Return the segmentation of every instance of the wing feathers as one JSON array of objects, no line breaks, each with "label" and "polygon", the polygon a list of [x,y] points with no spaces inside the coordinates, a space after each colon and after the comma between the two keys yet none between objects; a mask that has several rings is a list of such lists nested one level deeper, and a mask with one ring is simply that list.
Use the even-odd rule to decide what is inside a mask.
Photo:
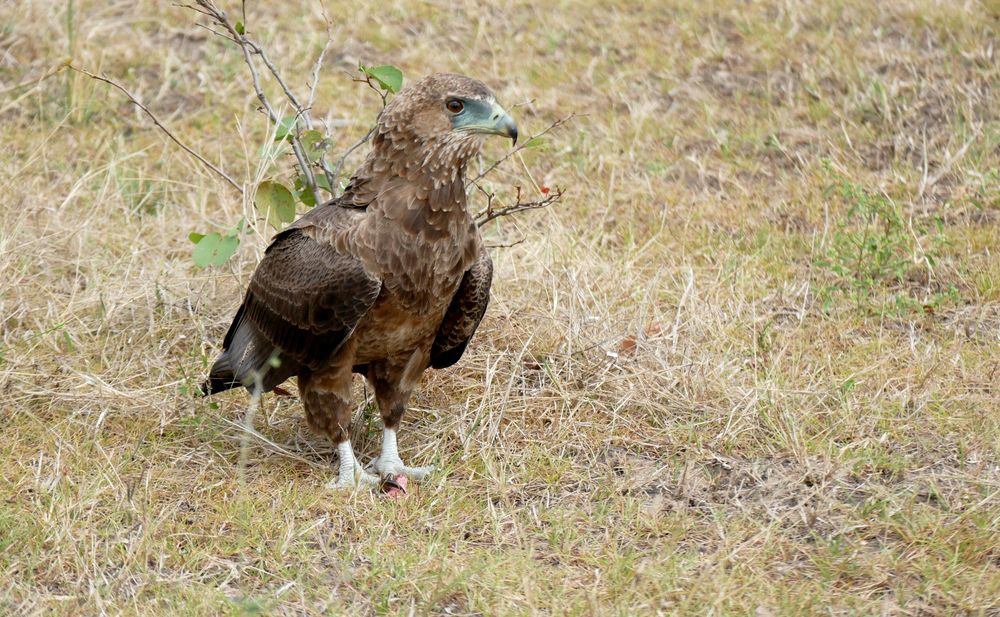
[{"label": "wing feathers", "polygon": [[445,368],[454,364],[459,360],[483,317],[488,304],[493,268],[489,255],[483,250],[479,258],[465,274],[461,283],[447,310],[432,347],[431,356],[431,366],[436,369]]},{"label": "wing feathers", "polygon": [[[259,375],[266,392],[297,372],[302,365],[316,369],[336,352],[374,302],[381,289],[381,282],[367,273],[360,261],[335,249],[332,245],[314,239],[302,231],[303,225],[296,225],[276,236],[253,276],[245,298],[223,343],[224,352],[214,364],[205,390],[212,393],[238,385],[253,386],[255,375]],[[339,217],[340,206],[327,205],[320,214]]]}]

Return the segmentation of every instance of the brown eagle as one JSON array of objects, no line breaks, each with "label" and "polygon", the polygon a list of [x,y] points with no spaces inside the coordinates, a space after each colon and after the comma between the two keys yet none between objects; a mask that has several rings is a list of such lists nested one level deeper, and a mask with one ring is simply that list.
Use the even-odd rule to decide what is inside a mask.
[{"label": "brown eagle", "polygon": [[[239,386],[266,392],[295,375],[309,425],[336,442],[341,466],[333,486],[348,487],[404,475],[422,480],[433,468],[405,466],[398,454],[396,434],[408,399],[426,368],[446,368],[459,360],[486,311],[493,267],[467,206],[465,183],[467,163],[478,151],[486,134],[518,138],[516,125],[484,83],[456,74],[433,74],[400,91],[382,111],[373,134],[371,152],[351,178],[342,196],[315,208],[275,236],[252,277],[243,302],[230,327],[203,390],[208,395]],[[381,453],[369,466],[378,476],[361,469],[349,440],[352,373],[364,374],[373,389],[384,425]]]}]

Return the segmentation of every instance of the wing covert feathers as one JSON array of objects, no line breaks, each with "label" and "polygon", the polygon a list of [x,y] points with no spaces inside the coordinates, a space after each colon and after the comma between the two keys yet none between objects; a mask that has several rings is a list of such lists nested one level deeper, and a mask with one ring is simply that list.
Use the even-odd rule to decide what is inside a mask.
[{"label": "wing covert feathers", "polygon": [[431,350],[431,366],[436,369],[445,368],[455,364],[461,357],[484,315],[488,304],[493,268],[491,259],[484,250],[463,277],[462,281],[446,312]]},{"label": "wing covert feathers", "polygon": [[[244,300],[224,340],[223,352],[213,366],[203,390],[209,394],[240,385],[253,389],[255,376],[260,378],[263,391],[267,391],[298,372],[301,367],[318,368],[336,352],[374,302],[381,289],[381,282],[369,274],[357,258],[337,251],[334,246],[314,239],[296,225],[276,236],[252,278]],[[341,209],[337,205],[328,205],[323,210]]]}]

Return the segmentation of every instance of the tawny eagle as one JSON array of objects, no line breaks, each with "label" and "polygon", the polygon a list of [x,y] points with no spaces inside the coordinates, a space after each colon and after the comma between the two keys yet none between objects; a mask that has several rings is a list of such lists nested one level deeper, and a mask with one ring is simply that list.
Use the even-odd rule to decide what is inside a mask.
[{"label": "tawny eagle", "polygon": [[[275,236],[252,277],[244,299],[224,339],[222,350],[203,389],[208,395],[239,386],[266,392],[295,375],[309,425],[338,444],[339,472],[332,486],[349,486],[403,476],[422,480],[433,468],[404,466],[397,449],[397,432],[407,401],[425,369],[449,367],[459,360],[486,311],[493,267],[467,206],[465,181],[467,163],[478,151],[486,134],[518,138],[516,125],[484,83],[456,74],[433,74],[402,90],[388,103],[377,122],[369,155],[351,178],[342,196],[315,208]],[[349,438],[352,372],[364,375],[373,389],[384,425],[381,452],[366,472],[356,460]]]}]

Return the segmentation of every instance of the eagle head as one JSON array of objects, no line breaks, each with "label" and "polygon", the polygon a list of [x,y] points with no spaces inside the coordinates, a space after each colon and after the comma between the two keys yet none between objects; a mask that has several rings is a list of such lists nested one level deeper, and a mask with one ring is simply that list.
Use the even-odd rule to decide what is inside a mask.
[{"label": "eagle head", "polygon": [[387,155],[404,154],[411,160],[416,160],[461,166],[478,151],[484,137],[488,135],[499,135],[511,138],[515,144],[518,136],[517,125],[508,113],[500,106],[491,90],[480,81],[462,75],[436,72],[403,89],[388,104],[380,117],[376,139],[387,147]]}]

